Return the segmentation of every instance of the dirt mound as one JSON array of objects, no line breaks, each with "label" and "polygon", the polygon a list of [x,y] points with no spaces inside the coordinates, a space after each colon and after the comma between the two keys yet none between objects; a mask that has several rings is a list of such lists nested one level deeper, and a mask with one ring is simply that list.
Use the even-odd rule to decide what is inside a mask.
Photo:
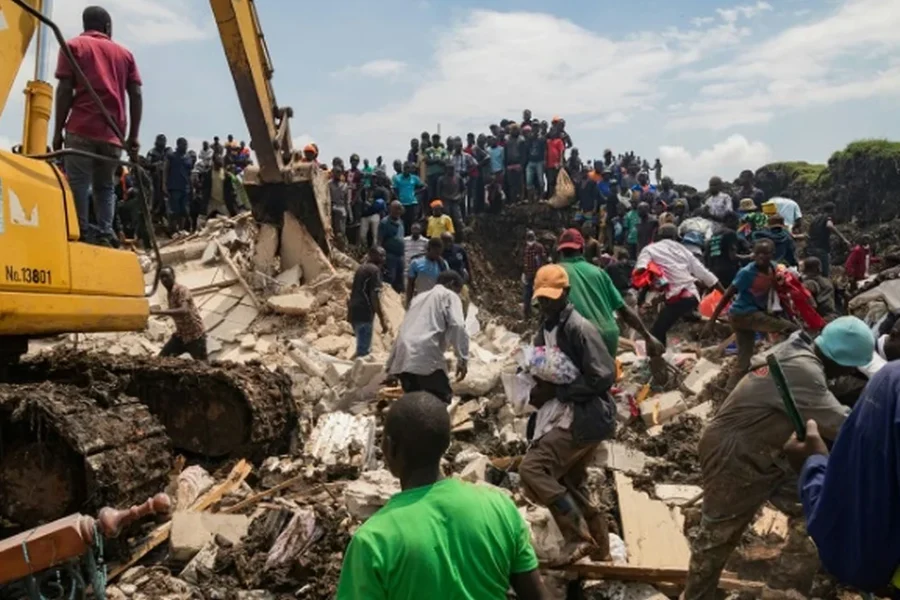
[{"label": "dirt mound", "polygon": [[94,512],[103,505],[125,506],[142,501],[165,488],[172,463],[171,447],[162,425],[143,404],[112,386],[101,384],[88,388],[46,382],[32,385],[0,384],[0,495],[4,500],[0,505],[0,514],[25,527],[59,518],[71,512]]},{"label": "dirt mound", "polygon": [[209,364],[192,361],[78,352],[67,349],[61,349],[25,362],[11,369],[10,380],[21,384],[48,381],[67,384],[84,389],[99,389],[138,398],[159,418],[176,448],[212,457],[237,456],[253,459],[262,458],[286,450],[296,421],[296,409],[292,400],[290,378],[280,369],[271,371],[257,364]]},{"label": "dirt mound", "polygon": [[656,482],[698,485],[700,481],[700,468],[697,450],[703,422],[700,418],[692,415],[684,415],[674,422],[664,425],[661,433],[653,436],[633,428],[622,429],[618,438],[649,456],[658,460],[650,463],[642,474],[635,478],[635,488],[651,491]]}]

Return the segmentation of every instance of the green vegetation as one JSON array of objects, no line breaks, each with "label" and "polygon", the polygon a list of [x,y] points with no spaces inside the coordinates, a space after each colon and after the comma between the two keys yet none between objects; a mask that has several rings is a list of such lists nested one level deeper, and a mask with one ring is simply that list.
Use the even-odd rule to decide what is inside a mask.
[{"label": "green vegetation", "polygon": [[869,159],[881,159],[900,160],[900,142],[894,142],[883,139],[865,139],[850,143],[844,150],[835,152],[831,157],[829,164],[860,157],[865,157]]},{"label": "green vegetation", "polygon": [[790,181],[806,185],[815,185],[828,168],[826,164],[813,164],[801,161],[795,161],[791,162],[781,162],[769,164],[762,168],[782,173]]}]

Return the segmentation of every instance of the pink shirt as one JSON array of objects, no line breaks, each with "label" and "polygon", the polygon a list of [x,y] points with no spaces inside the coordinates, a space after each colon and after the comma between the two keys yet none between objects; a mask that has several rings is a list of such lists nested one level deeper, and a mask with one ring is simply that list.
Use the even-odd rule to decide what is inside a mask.
[{"label": "pink shirt", "polygon": [[[88,31],[66,42],[85,76],[118,126],[122,134],[127,136],[126,90],[130,83],[141,85],[141,79],[133,56],[129,50],[114,42],[106,35],[97,31]],[[56,79],[73,79],[75,94],[73,104],[65,126],[66,131],[92,140],[114,143],[120,145],[119,139],[103,118],[102,113],[78,79],[64,53],[60,50],[56,72]]]}]

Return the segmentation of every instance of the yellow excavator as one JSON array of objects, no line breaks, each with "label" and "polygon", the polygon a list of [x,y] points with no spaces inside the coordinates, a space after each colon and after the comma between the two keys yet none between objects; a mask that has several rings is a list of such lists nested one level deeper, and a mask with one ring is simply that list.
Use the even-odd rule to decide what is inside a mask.
[{"label": "yellow excavator", "polygon": [[[38,34],[34,79],[27,83],[22,144],[11,151],[0,150],[0,360],[14,358],[26,351],[28,338],[64,333],[144,330],[150,312],[145,295],[155,294],[156,281],[148,291],[135,253],[82,243],[72,193],[63,174],[52,161],[74,151],[47,152],[48,127],[52,111],[53,91],[45,72],[48,35],[53,34],[63,52],[67,52],[64,36],[50,18],[51,0],[0,0],[0,117],[34,34]],[[327,253],[330,228],[328,201],[322,197],[319,174],[291,166],[290,108],[278,106],[271,84],[273,70],[253,0],[209,0],[258,162],[243,175],[256,220],[280,225],[285,211],[293,212]],[[121,163],[133,169],[140,168],[125,157]],[[148,211],[143,211],[148,231],[152,231]],[[96,94],[86,85],[87,90],[100,107]],[[80,69],[75,74],[86,84]]]},{"label": "yellow excavator", "polygon": [[[172,463],[169,447],[211,457],[263,457],[286,450],[296,419],[288,375],[249,365],[220,366],[172,359],[137,358],[69,352],[18,362],[31,338],[74,332],[142,331],[147,325],[149,297],[158,285],[159,251],[151,232],[157,275],[148,287],[135,253],[82,243],[71,188],[55,162],[75,150],[48,151],[47,142],[53,95],[44,71],[48,35],[55,37],[87,92],[103,108],[69,53],[62,33],[50,18],[51,0],[0,0],[0,112],[4,106],[33,37],[38,34],[35,76],[27,85],[22,143],[10,151],[0,150],[0,499],[0,517],[28,526],[77,510],[89,510],[100,502],[115,505],[139,501],[163,487]],[[253,0],[209,0],[256,155],[256,164],[244,172],[244,182],[256,220],[280,228],[287,212],[303,224],[327,256],[330,252],[330,213],[325,178],[315,163],[291,164],[290,108],[278,106],[271,85],[273,71]],[[147,231],[152,232],[144,179],[140,172],[136,178]],[[130,156],[121,161],[134,171],[142,168]]]}]

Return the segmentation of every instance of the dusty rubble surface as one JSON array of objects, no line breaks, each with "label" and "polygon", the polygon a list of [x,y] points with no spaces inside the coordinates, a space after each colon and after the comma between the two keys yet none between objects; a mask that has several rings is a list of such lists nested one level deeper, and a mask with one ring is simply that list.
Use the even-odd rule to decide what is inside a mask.
[{"label": "dusty rubble surface", "polygon": [[[211,598],[255,600],[334,597],[344,550],[356,528],[399,490],[397,481],[385,471],[379,448],[385,411],[400,393],[383,375],[384,360],[404,315],[400,298],[387,288],[384,293],[389,332],[375,335],[372,357],[353,361],[353,334],[345,320],[346,301],[356,261],[337,253],[324,262],[296,221],[285,225],[299,230],[300,247],[284,248],[273,242],[271,227],[243,220],[214,220],[203,233],[167,246],[165,262],[175,265],[178,280],[192,289],[208,329],[213,366],[206,367],[184,359],[152,359],[172,331],[169,320],[152,318],[146,332],[70,337],[36,345],[35,355],[19,370],[19,381],[53,390],[75,389],[74,397],[102,405],[116,397],[154,423],[146,431],[168,429],[177,449],[204,433],[209,444],[244,431],[249,442],[225,462],[202,459],[212,474],[173,460],[167,449],[156,452],[157,470],[173,478],[169,486],[182,511],[201,506],[207,515],[245,515],[249,520],[243,537],[231,541],[212,524],[202,547],[186,544],[178,531],[124,572],[116,570],[109,593],[110,598]],[[650,568],[653,560],[676,561],[686,569],[684,533],[696,526],[697,509],[679,508],[694,492],[699,475],[695,446],[703,425],[721,401],[729,360],[721,355],[702,361],[692,325],[673,334],[672,350],[667,357],[674,375],[665,386],[651,386],[649,364],[638,348],[621,347],[623,376],[615,391],[620,430],[616,440],[604,444],[587,471],[592,500],[605,509],[611,531],[622,536],[628,554],[621,559]],[[541,559],[557,559],[564,546],[561,535],[546,509],[532,505],[521,493],[514,458],[525,453],[527,416],[514,413],[504,394],[501,373],[514,371],[522,334],[530,327],[518,317],[521,244],[526,226],[545,236],[562,228],[564,218],[543,205],[527,205],[474,223],[470,239],[478,312],[469,315],[472,353],[467,380],[455,385],[456,398],[449,408],[454,439],[443,464],[445,473],[481,485],[493,485],[512,497],[531,526],[533,542]],[[786,549],[809,550],[785,532],[784,516],[773,509],[760,517],[774,524],[746,536],[730,570],[749,580],[766,581],[768,566],[780,560]],[[677,595],[678,587],[615,582],[582,582],[562,571],[545,571],[552,598],[645,598]],[[200,398],[202,416],[215,405],[226,423],[213,435],[194,425],[179,427],[181,412],[167,412],[159,398],[175,398],[175,408]],[[0,413],[16,414],[19,421],[60,410],[56,401],[27,402],[0,386]],[[653,556],[657,535],[681,540],[677,557]],[[649,528],[628,505],[636,500],[663,520]],[[779,583],[809,593],[807,571]],[[154,530],[130,540],[132,550],[151,537]],[[236,476],[241,457],[255,461]],[[162,290],[150,302],[165,306]],[[156,492],[167,485],[160,475]]]}]

